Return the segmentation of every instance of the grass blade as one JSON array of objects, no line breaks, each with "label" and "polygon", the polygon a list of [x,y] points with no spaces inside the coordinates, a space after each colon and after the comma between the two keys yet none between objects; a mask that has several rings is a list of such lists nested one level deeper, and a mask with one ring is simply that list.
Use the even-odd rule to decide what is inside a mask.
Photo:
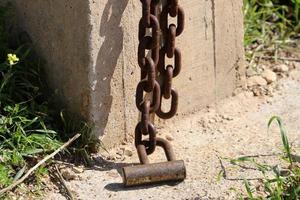
[{"label": "grass blade", "polygon": [[284,147],[285,152],[287,155],[287,157],[291,165],[293,164],[292,156],[291,154],[291,150],[288,139],[286,133],[285,129],[284,128],[283,123],[281,118],[277,116],[273,116],[269,121],[268,124],[268,128],[270,128],[271,124],[275,121],[277,122],[280,130],[281,137],[282,143]]}]

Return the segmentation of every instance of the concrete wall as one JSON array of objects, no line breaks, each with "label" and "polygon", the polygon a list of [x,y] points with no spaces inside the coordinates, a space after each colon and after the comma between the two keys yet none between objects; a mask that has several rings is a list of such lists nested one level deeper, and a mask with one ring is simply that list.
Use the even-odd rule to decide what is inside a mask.
[{"label": "concrete wall", "polygon": [[[95,125],[93,134],[101,139],[110,146],[115,145],[126,138],[131,138],[139,116],[135,104],[135,89],[139,80],[140,72],[137,63],[137,27],[141,14],[141,5],[139,0],[28,0],[24,1],[16,0],[7,0],[16,4],[17,12],[21,27],[29,33],[38,51],[47,61],[48,78],[52,87],[57,90],[69,110],[84,117]],[[177,39],[177,46],[182,50],[183,58],[183,69],[181,74],[176,78],[174,83],[180,95],[179,115],[192,113],[231,94],[240,82],[243,72],[243,31],[242,0],[180,0],[180,4],[186,11],[186,28],[182,36]]]}]

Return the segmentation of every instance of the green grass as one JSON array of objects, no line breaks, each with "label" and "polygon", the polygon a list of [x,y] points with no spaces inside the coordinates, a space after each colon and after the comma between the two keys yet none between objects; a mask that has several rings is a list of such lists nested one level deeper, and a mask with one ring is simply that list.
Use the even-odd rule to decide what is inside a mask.
[{"label": "green grass", "polygon": [[[10,5],[0,7],[0,188],[4,188],[19,178],[42,157],[57,149],[65,140],[79,132],[84,136],[77,142],[76,146],[68,150],[71,152],[78,152],[88,158],[86,149],[91,144],[96,143],[88,137],[90,129],[84,122],[73,120],[66,114],[59,110],[55,109],[54,102],[49,101],[55,98],[47,86],[44,78],[43,63],[41,59],[36,55],[28,41],[24,40],[24,35],[16,34],[12,32],[15,20],[13,9]],[[42,174],[47,171],[42,168],[35,175]],[[12,61],[14,55],[18,56]],[[36,181],[40,178],[36,177]]]},{"label": "green grass", "polygon": [[244,0],[245,32],[245,47],[254,43],[265,44],[263,45],[270,46],[272,43],[277,42],[285,41],[289,39],[299,37],[300,25],[299,20],[300,4],[300,0],[286,0],[282,1],[276,0]]},{"label": "green grass", "polygon": [[247,58],[249,59],[253,56],[253,51],[257,50],[269,53],[270,54],[275,54],[279,50],[284,48],[288,44],[294,43],[299,39],[300,35],[300,0],[244,0],[244,26],[245,36],[244,43],[245,45]]},{"label": "green grass", "polygon": [[[288,51],[286,47],[290,46],[294,46],[299,43],[300,35],[300,0],[244,0],[244,25],[245,31],[244,44],[246,51],[246,59],[249,61],[250,65],[255,58],[258,52],[262,55],[270,55],[276,57],[279,50],[280,51]],[[299,165],[295,159],[298,156],[292,155],[292,151],[281,117],[274,116],[269,121],[268,126],[269,128],[275,121],[278,125],[283,148],[282,157],[284,162],[286,162],[287,167],[282,170],[280,166],[273,166],[260,163],[253,157],[242,157],[235,159],[230,159],[231,164],[240,166],[240,164],[248,165],[253,168],[253,167],[262,173],[261,186],[262,186],[258,192],[257,187],[252,186],[249,180],[244,179],[245,194],[239,194],[240,199],[259,200],[265,199],[276,200],[291,200],[300,199],[300,169]],[[262,191],[265,195],[260,195]]]},{"label": "green grass", "polygon": [[269,199],[270,200],[293,200],[300,199],[300,168],[297,162],[293,160],[292,150],[288,141],[287,133],[284,128],[283,123],[280,117],[275,116],[270,119],[268,126],[270,126],[275,120],[277,122],[279,127],[283,149],[283,160],[287,162],[288,167],[287,168],[276,166],[278,165],[273,166],[265,164],[261,164],[252,157],[243,157],[231,160],[232,165],[243,164],[253,166],[262,173],[263,177],[261,180],[262,190],[260,187],[260,191],[263,191],[264,195],[258,195],[257,187],[252,187],[249,181],[245,179],[244,182],[246,193],[246,197],[239,193],[240,199],[257,200]]},{"label": "green grass", "polygon": [[287,158],[291,166],[293,163],[293,162],[292,158],[290,145],[288,140],[286,132],[284,128],[283,123],[281,118],[277,116],[273,116],[269,121],[268,126],[269,128],[273,122],[276,121],[278,124],[280,131],[281,139],[284,149],[284,153],[286,154],[286,158]]}]

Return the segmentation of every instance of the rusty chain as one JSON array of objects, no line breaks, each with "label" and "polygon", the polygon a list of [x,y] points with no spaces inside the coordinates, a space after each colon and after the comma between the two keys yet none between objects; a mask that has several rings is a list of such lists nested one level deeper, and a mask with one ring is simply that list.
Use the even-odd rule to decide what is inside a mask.
[{"label": "rusty chain", "polygon": [[[148,161],[145,155],[150,155],[155,151],[156,145],[164,147],[169,151],[167,155],[171,155],[169,159],[174,157],[169,143],[161,138],[156,137],[156,129],[150,119],[150,114],[154,113],[159,117],[163,119],[169,119],[176,115],[178,104],[178,93],[172,86],[172,79],[179,75],[182,65],[181,51],[176,46],[176,37],[180,35],[184,29],[184,11],[178,4],[178,0],[167,0],[167,4],[165,6],[161,6],[160,0],[140,0],[142,4],[142,17],[139,23],[139,30],[138,63],[141,70],[141,80],[138,85],[136,91],[136,105],[141,114],[141,120],[137,125],[135,131],[135,145],[137,149],[141,163],[147,163]],[[167,112],[162,111],[162,99],[171,99],[171,109]],[[171,59],[174,59],[174,65],[166,65],[165,60],[165,56]],[[177,18],[177,25],[173,24],[173,23],[169,25],[169,17]],[[162,77],[162,83],[158,83],[158,77]],[[143,139],[143,135],[150,137],[147,139]]]}]

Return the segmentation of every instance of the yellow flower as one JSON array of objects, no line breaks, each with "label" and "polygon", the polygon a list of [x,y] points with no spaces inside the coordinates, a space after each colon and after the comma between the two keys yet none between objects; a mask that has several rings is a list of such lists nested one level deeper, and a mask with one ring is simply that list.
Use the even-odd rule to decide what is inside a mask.
[{"label": "yellow flower", "polygon": [[10,65],[14,65],[18,63],[19,62],[19,58],[15,55],[17,54],[8,54],[7,56],[7,60]]}]

